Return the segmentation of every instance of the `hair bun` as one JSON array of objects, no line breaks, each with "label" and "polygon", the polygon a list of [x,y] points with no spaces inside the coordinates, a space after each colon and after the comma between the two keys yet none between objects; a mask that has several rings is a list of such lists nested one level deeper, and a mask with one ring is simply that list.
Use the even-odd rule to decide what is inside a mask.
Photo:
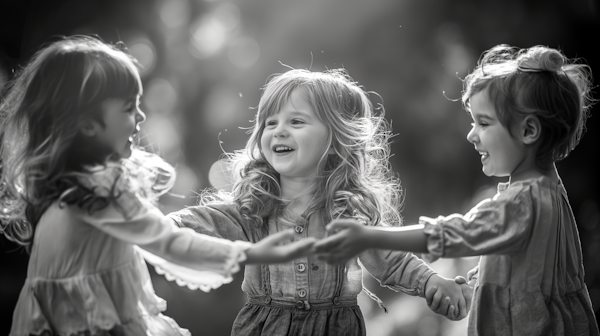
[{"label": "hair bun", "polygon": [[536,46],[529,49],[518,56],[517,61],[517,65],[519,70],[527,72],[536,72],[547,71],[554,72],[561,69],[565,62],[565,58],[558,50],[541,46]]}]

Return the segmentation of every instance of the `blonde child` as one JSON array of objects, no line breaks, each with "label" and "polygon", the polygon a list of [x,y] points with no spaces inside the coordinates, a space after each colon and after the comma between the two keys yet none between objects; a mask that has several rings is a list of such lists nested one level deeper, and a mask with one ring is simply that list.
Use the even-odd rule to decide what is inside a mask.
[{"label": "blonde child", "polygon": [[156,296],[142,255],[157,266],[157,270],[182,285],[209,290],[229,281],[242,263],[284,262],[309,253],[312,242],[307,240],[284,246],[275,246],[294,235],[291,230],[253,245],[246,242],[232,242],[198,234],[188,229],[177,228],[152,203],[160,195],[169,190],[174,178],[172,167],[155,155],[143,152],[133,146],[133,137],[146,117],[138,107],[143,88],[133,59],[124,52],[95,38],[81,36],[63,39],[42,49],[21,72],[1,105],[2,166],[0,199],[2,203],[1,230],[8,238],[26,247],[31,252],[26,280],[14,312],[10,336],[44,335],[190,335],[171,319],[161,314],[166,308],[165,301]]},{"label": "blonde child", "polygon": [[[236,240],[255,241],[292,227],[296,233],[294,240],[326,237],[325,224],[335,218],[359,218],[369,225],[380,226],[398,222],[399,184],[391,173],[388,160],[390,131],[383,115],[375,112],[366,92],[348,76],[345,70],[318,72],[297,69],[272,77],[264,87],[253,129],[245,149],[229,156],[235,182],[230,193],[207,193],[203,203],[168,215],[180,226],[190,227],[201,233]],[[428,300],[434,310],[448,316],[461,318],[467,315],[466,304],[459,285],[452,280],[440,277],[421,260],[409,253],[372,250],[366,252],[344,264],[332,266],[308,256],[280,265],[251,265],[246,267],[242,288],[249,298],[234,322],[231,335],[365,335],[364,321],[356,297],[363,289],[362,280],[363,268],[369,271],[383,286],[415,296],[431,295]],[[447,301],[439,302],[449,292]]]},{"label": "blonde child", "polygon": [[467,137],[480,155],[484,173],[489,176],[509,176],[509,182],[498,184],[498,193],[491,199],[484,200],[464,215],[456,214],[435,219],[420,217],[421,225],[390,229],[367,227],[347,221],[335,221],[328,226],[329,231],[343,230],[314,246],[323,260],[338,262],[370,248],[379,248],[430,253],[434,258],[482,255],[478,267],[469,274],[471,284],[475,286],[468,331],[468,335],[600,335],[585,282],[581,249],[576,222],[554,162],[565,158],[577,144],[582,134],[590,101],[590,67],[571,62],[558,50],[541,46],[518,50],[501,44],[486,52],[474,71],[465,78],[462,100],[474,123]]}]

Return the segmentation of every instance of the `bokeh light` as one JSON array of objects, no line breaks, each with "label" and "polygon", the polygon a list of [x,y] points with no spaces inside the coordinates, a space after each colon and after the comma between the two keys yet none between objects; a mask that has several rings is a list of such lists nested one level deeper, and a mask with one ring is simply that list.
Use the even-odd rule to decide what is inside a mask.
[{"label": "bokeh light", "polygon": [[[196,196],[205,188],[228,188],[228,174],[220,155],[243,148],[248,137],[245,132],[254,117],[263,86],[271,74],[287,71],[287,66],[317,70],[344,67],[357,82],[382,97],[372,96],[374,103],[382,103],[394,130],[391,164],[401,180],[405,198],[403,214],[405,224],[417,223],[419,215],[434,216],[465,212],[485,198],[492,197],[501,178],[489,178],[482,173],[479,155],[465,138],[472,122],[461,106],[462,79],[474,67],[482,51],[501,43],[524,47],[540,44],[562,49],[568,57],[579,57],[591,66],[598,79],[600,54],[586,36],[600,28],[599,9],[596,1],[561,2],[508,0],[498,2],[467,0],[444,1],[278,0],[54,0],[50,1],[8,2],[2,11],[10,14],[3,25],[0,47],[0,93],[3,85],[40,45],[59,35],[96,34],[108,42],[124,41],[132,55],[138,59],[144,87],[142,106],[148,117],[141,130],[141,145],[159,154],[176,167],[178,177],[171,193],[160,198],[162,212],[175,211],[196,203]],[[558,167],[579,225],[588,288],[597,316],[600,312],[600,242],[600,160],[597,145],[600,133],[598,104],[592,109],[587,131],[576,149]],[[369,336],[465,336],[466,321],[452,322],[431,312],[422,298],[389,291],[366,274],[363,282],[390,308],[387,315],[364,294],[358,295]],[[228,335],[238,311],[247,299],[240,289],[242,274],[236,274],[233,283],[208,294],[186,290],[153,273],[156,294],[169,300],[167,314],[195,334]],[[0,334],[9,334],[10,318],[26,273],[28,254],[14,251],[16,246],[2,238],[0,284]],[[441,259],[430,266],[445,277],[467,274],[478,258]],[[6,52],[10,41],[14,47],[11,53]]]},{"label": "bokeh light", "polygon": [[243,69],[248,68],[255,64],[258,59],[260,55],[260,48],[258,44],[254,39],[247,37],[239,37],[230,44],[228,48],[228,56],[230,61],[236,66]]},{"label": "bokeh light", "polygon": [[167,27],[172,28],[178,28],[184,26],[188,23],[191,12],[191,5],[189,0],[162,0],[158,2],[158,9],[160,17],[162,21]]},{"label": "bokeh light", "polygon": [[156,49],[152,41],[145,37],[137,37],[127,42],[128,49],[130,54],[135,57],[141,66],[139,70],[141,78],[144,78],[153,71],[156,63]]}]

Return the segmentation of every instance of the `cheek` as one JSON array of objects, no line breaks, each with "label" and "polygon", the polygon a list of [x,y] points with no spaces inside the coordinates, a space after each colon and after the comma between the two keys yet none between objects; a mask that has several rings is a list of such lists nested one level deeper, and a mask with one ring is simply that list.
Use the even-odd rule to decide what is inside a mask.
[{"label": "cheek", "polygon": [[260,144],[264,153],[264,151],[268,151],[270,150],[269,145],[269,138],[264,132],[262,136],[261,135]]}]

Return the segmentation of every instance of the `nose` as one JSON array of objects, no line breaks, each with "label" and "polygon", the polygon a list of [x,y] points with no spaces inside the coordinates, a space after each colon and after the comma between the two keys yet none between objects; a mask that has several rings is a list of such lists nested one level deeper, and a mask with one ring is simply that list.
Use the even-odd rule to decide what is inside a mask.
[{"label": "nose", "polygon": [[281,124],[278,124],[273,133],[273,136],[277,138],[277,137],[281,138],[285,138],[288,134],[287,130],[285,129],[285,125]]},{"label": "nose", "polygon": [[479,140],[477,133],[475,128],[477,128],[474,125],[467,135],[467,137],[466,137],[469,142],[474,144],[478,142]]}]

